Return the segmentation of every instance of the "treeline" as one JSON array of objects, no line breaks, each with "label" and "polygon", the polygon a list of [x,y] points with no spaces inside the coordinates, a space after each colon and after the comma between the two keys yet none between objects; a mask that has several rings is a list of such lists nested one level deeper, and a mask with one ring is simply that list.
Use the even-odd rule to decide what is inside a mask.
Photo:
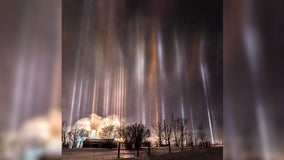
[{"label": "treeline", "polygon": [[[127,149],[131,149],[135,148],[137,151],[137,155],[139,155],[139,150],[143,143],[149,145],[160,147],[161,146],[168,146],[169,153],[171,150],[171,143],[174,143],[174,145],[180,147],[183,151],[185,145],[191,145],[192,147],[197,144],[197,141],[203,143],[207,140],[207,136],[205,128],[204,123],[200,123],[196,131],[192,131],[188,119],[182,118],[176,118],[172,115],[169,119],[160,120],[154,124],[152,124],[151,128],[147,128],[145,125],[136,123],[128,125],[124,127],[117,128],[113,125],[102,127],[98,133],[98,136],[102,139],[115,139],[120,142],[124,144]],[[62,143],[63,147],[75,148],[82,147],[83,143],[79,141],[83,137],[88,137],[89,131],[85,130],[85,129],[78,126],[68,127],[64,121],[62,127]]]},{"label": "treeline", "polygon": [[173,115],[172,115],[170,119],[160,120],[154,124],[152,124],[152,130],[153,134],[157,137],[155,142],[157,147],[158,146],[168,146],[168,149],[170,153],[171,151],[171,142],[174,142],[174,146],[178,146],[183,150],[185,145],[191,145],[193,148],[193,145],[197,144],[199,138],[199,142],[203,143],[207,140],[207,136],[205,128],[203,122],[199,124],[198,129],[195,134],[196,136],[195,138],[189,122],[188,119],[184,118],[177,118],[175,119]]}]

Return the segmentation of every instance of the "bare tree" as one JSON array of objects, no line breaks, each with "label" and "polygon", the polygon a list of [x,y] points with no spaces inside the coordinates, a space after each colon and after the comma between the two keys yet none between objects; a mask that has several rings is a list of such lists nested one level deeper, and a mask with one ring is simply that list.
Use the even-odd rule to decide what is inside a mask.
[{"label": "bare tree", "polygon": [[152,124],[152,127],[155,134],[157,135],[158,139],[158,146],[161,146],[162,144],[162,134],[163,130],[162,123],[160,120],[155,124]]},{"label": "bare tree", "polygon": [[61,131],[61,135],[62,133],[61,137],[62,143],[62,147],[67,147],[66,138],[68,129],[67,124],[67,122],[65,121],[62,122]]},{"label": "bare tree", "polygon": [[116,135],[117,137],[125,141],[123,142],[126,142],[126,129],[124,128],[119,128],[118,130],[117,128]]},{"label": "bare tree", "polygon": [[186,134],[187,137],[186,140],[187,138],[186,143],[189,144],[187,143],[193,144],[194,140],[193,136],[193,132],[192,131],[188,131]]},{"label": "bare tree", "polygon": [[67,129],[67,122],[65,121],[62,122],[61,131],[61,141],[63,148],[65,145],[65,141]]},{"label": "bare tree", "polygon": [[66,147],[72,148],[75,144],[73,143],[75,142],[74,137],[74,132],[71,131],[73,130],[68,130],[66,133],[65,141]]},{"label": "bare tree", "polygon": [[173,134],[175,142],[175,145],[178,146],[179,146],[180,142],[181,138],[180,140],[181,135],[180,137],[181,131],[180,133],[181,125],[181,119],[179,118],[173,121]]},{"label": "bare tree", "polygon": [[73,133],[75,137],[74,136],[75,140],[78,136],[82,136],[80,137],[84,136],[88,136],[88,132],[85,128],[79,127],[76,123],[75,127],[71,130],[72,133],[73,131]]},{"label": "bare tree", "polygon": [[115,137],[116,130],[114,125],[108,125],[110,126],[106,126],[102,128],[101,127],[101,131],[99,133],[100,138],[109,139],[114,139]]},{"label": "bare tree", "polygon": [[172,137],[172,132],[174,121],[173,116],[172,114],[171,120],[167,122],[166,121],[165,119],[163,125],[163,129],[164,135],[163,133],[164,138],[167,143],[169,148],[169,152],[171,152],[171,146],[170,142]]},{"label": "bare tree", "polygon": [[207,136],[206,132],[205,131],[204,124],[205,123],[201,122],[198,127],[198,135],[202,143],[203,142],[206,140]]},{"label": "bare tree", "polygon": [[80,135],[80,137],[87,137],[88,135],[88,131],[85,129],[80,127],[76,124],[71,130],[70,132],[69,130],[69,134],[68,132],[70,138],[71,138],[73,142],[73,146],[72,146],[73,148],[76,147],[76,143],[74,143]]},{"label": "bare tree", "polygon": [[186,133],[188,130],[188,120],[184,118],[179,118],[175,120],[174,119],[173,126],[173,133],[175,141],[175,145],[177,146],[181,146],[181,150],[183,150],[183,145],[186,134]]},{"label": "bare tree", "polygon": [[185,135],[186,137],[186,132],[188,129],[188,120],[184,118],[182,119],[180,119],[179,122],[181,127],[180,128],[180,134],[181,148],[182,152],[184,148],[183,147],[185,146],[183,146]]},{"label": "bare tree", "polygon": [[135,149],[137,150],[137,157],[139,157],[139,151],[141,147],[141,143],[146,140],[146,138],[150,137],[150,130],[143,125],[144,124],[138,124],[137,123],[130,125],[126,126],[125,131],[126,138],[133,144],[135,145]]}]

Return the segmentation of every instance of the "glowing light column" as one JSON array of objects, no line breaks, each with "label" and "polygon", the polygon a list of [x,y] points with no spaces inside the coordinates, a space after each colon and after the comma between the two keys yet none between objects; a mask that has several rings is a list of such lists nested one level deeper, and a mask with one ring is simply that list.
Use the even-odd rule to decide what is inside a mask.
[{"label": "glowing light column", "polygon": [[202,39],[201,43],[200,54],[200,66],[202,79],[203,83],[203,87],[206,101],[207,109],[208,118],[210,131],[211,139],[211,143],[214,144],[214,137],[212,127],[211,116],[210,112],[210,108],[208,98],[207,85],[206,78],[207,78],[205,74],[204,63],[205,63],[203,57],[204,40]]}]

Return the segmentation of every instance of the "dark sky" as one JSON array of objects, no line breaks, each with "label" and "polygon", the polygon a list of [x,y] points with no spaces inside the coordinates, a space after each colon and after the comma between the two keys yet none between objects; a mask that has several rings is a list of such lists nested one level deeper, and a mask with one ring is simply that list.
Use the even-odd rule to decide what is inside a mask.
[{"label": "dark sky", "polygon": [[149,125],[160,119],[168,119],[172,113],[176,117],[182,117],[190,119],[195,130],[199,123],[203,121],[209,129],[210,123],[213,131],[214,137],[222,139],[222,130],[223,126],[222,79],[223,74],[222,69],[222,1],[218,0],[133,0],[62,0],[62,88],[63,120],[73,122],[94,112],[104,117],[112,114],[116,114],[125,119],[126,123],[141,122]]}]

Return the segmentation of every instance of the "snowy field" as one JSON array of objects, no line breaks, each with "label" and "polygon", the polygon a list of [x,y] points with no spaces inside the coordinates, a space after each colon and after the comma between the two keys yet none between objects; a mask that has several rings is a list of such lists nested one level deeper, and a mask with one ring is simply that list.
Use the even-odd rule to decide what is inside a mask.
[{"label": "snowy field", "polygon": [[[195,160],[222,160],[223,158],[223,147],[219,146],[220,147],[214,147],[207,149],[199,149],[191,150],[191,148],[185,148],[185,150],[181,152],[179,147],[173,147],[172,152],[173,153],[168,153],[167,147],[151,148],[151,156],[147,157],[147,150],[146,148],[142,148],[140,152],[140,156],[139,158],[135,158],[136,152],[135,150],[121,150],[121,153],[120,158],[130,160],[130,159],[151,160],[188,160],[186,159]],[[80,149],[64,149],[63,148],[62,159],[67,160],[112,160],[117,159],[117,150],[115,149],[97,149],[84,148]]]}]

